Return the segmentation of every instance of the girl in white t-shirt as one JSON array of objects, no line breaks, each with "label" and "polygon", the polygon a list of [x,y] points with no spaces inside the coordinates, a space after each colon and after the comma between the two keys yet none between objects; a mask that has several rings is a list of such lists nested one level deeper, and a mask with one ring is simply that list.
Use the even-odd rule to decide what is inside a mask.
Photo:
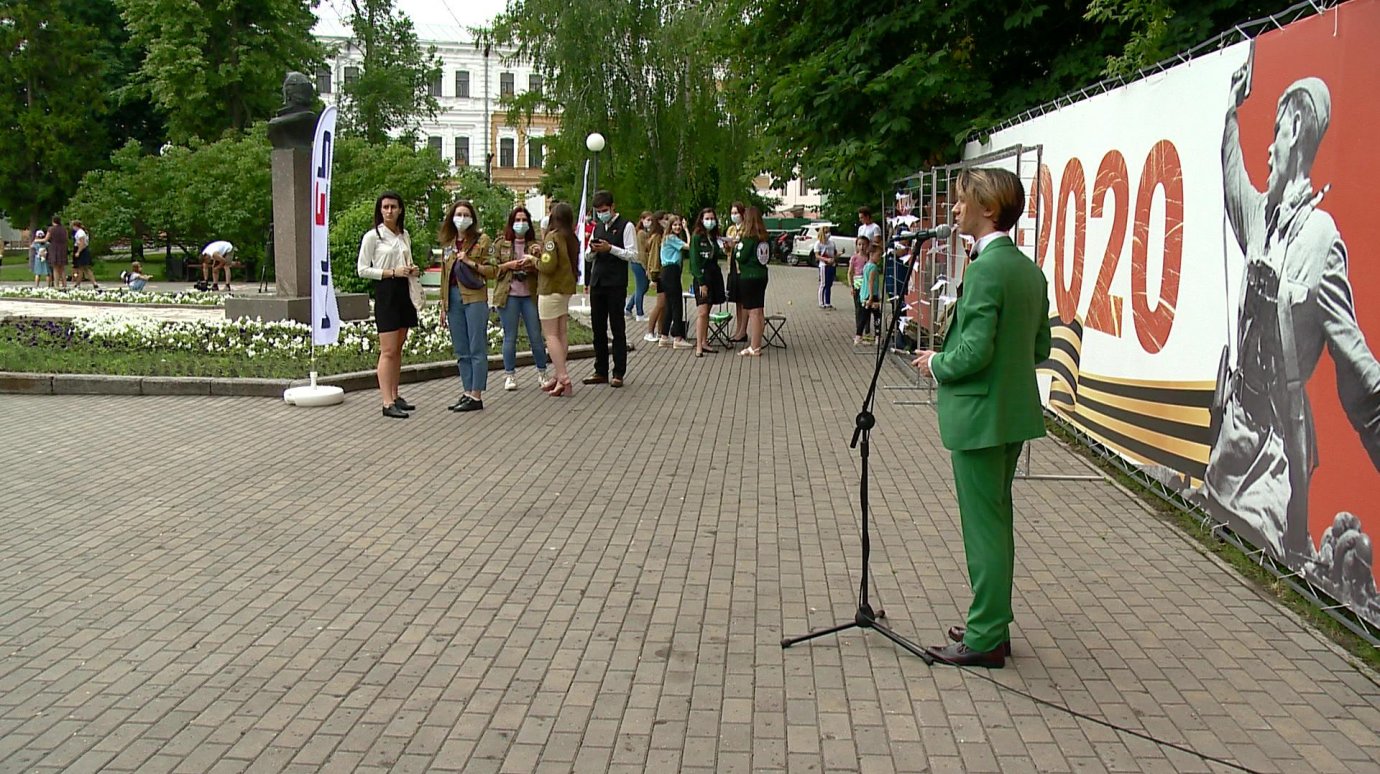
[{"label": "girl in white t-shirt", "polygon": [[830,239],[828,227],[820,227],[818,234],[818,240],[813,249],[819,268],[819,308],[824,309],[832,309],[831,292],[836,276],[836,269],[837,251]]}]

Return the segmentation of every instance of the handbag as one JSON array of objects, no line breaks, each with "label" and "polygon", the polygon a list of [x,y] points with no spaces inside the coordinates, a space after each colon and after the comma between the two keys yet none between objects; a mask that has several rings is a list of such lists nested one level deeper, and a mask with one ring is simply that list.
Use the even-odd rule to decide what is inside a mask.
[{"label": "handbag", "polygon": [[420,277],[408,277],[408,283],[409,297],[415,309],[419,312],[423,311],[425,300],[424,290],[421,283]]},{"label": "handbag", "polygon": [[460,285],[471,290],[476,290],[484,288],[488,285],[484,278],[468,265],[462,262],[461,258],[458,254],[451,270],[455,274]]}]

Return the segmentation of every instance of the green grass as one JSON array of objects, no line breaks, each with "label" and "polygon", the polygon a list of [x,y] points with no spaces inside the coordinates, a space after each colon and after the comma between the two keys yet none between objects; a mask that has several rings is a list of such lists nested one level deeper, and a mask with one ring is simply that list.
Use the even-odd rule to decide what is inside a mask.
[{"label": "green grass", "polygon": [[1380,651],[1322,610],[1313,602],[1300,594],[1234,545],[1218,538],[1202,527],[1199,519],[1168,502],[1139,478],[1129,474],[1118,465],[1100,456],[1073,433],[1057,422],[1047,421],[1049,431],[1124,487],[1137,495],[1164,521],[1176,527],[1195,541],[1200,550],[1221,559],[1254,585],[1326,635],[1360,662],[1375,670],[1380,670]]},{"label": "green grass", "polygon": [[[0,370],[17,372],[155,376],[301,378],[309,369],[309,358],[274,354],[253,358],[227,353],[147,350],[124,346],[107,346],[66,336],[62,325],[39,332],[13,324],[0,324]],[[318,351],[317,370],[323,375],[372,370],[377,362],[377,353],[346,352],[332,347]],[[448,361],[455,357],[447,345],[430,352],[405,355],[405,363]],[[587,344],[593,340],[589,328],[572,321],[570,325],[571,344]],[[518,352],[530,350],[525,333],[520,333]],[[489,354],[498,354],[501,348],[495,345]]]},{"label": "green grass", "polygon": [[[130,269],[130,261],[127,256],[106,256],[95,260],[92,267],[98,283],[120,284],[119,274]],[[0,268],[0,282],[33,282],[33,275],[30,271],[27,256],[14,257],[7,252],[3,264]],[[163,253],[146,254],[146,259],[141,262],[143,273],[152,277],[152,282],[164,282],[166,277]],[[200,279],[199,268],[196,268],[196,279]],[[242,275],[242,270],[237,270],[235,277]],[[68,270],[70,274],[71,267],[69,262]]]}]

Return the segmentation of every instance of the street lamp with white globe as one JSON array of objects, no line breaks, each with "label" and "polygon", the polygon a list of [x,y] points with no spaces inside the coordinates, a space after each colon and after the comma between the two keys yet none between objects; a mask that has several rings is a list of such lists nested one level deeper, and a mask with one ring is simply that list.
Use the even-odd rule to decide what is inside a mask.
[{"label": "street lamp with white globe", "polygon": [[598,190],[598,176],[599,154],[603,151],[606,146],[606,141],[603,135],[597,132],[593,132],[588,135],[586,139],[586,147],[593,155],[593,165],[592,186],[593,190]]}]

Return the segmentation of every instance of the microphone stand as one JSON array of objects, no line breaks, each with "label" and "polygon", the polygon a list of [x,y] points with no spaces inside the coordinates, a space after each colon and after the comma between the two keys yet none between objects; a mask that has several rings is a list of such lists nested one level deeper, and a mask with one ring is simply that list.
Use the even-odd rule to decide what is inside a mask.
[{"label": "microphone stand", "polygon": [[884,339],[878,349],[871,381],[860,410],[855,419],[855,427],[849,447],[860,450],[861,470],[859,498],[862,517],[861,528],[862,566],[857,609],[852,620],[821,630],[794,637],[783,638],[780,645],[784,649],[798,643],[855,628],[876,631],[903,649],[923,659],[926,664],[934,664],[934,659],[920,647],[902,637],[889,628],[879,623],[877,619],[886,617],[882,609],[873,610],[869,600],[869,567],[871,548],[869,525],[869,478],[870,436],[876,422],[873,411],[879,378],[891,344],[894,325],[888,325]]}]

